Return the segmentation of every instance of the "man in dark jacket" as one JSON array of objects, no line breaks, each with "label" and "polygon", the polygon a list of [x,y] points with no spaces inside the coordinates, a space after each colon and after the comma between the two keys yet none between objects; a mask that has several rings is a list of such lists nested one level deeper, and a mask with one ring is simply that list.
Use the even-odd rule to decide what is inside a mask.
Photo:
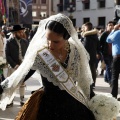
[{"label": "man in dark jacket", "polygon": [[[28,47],[28,41],[24,39],[23,38],[24,30],[23,32],[24,28],[23,28],[19,25],[14,25],[12,30],[11,31],[13,35],[13,37],[12,37],[8,40],[7,40],[5,52],[6,54],[6,59],[8,63],[10,68],[9,68],[8,72],[9,70],[8,77],[11,74],[19,67],[23,60],[25,54]],[[25,87],[24,83],[20,86],[19,90],[20,94],[20,101],[21,99],[20,104],[23,105],[24,103],[24,91]],[[10,104],[10,105],[11,106],[13,103]],[[9,108],[9,105],[8,106]]]},{"label": "man in dark jacket", "polygon": [[97,34],[97,30],[95,29],[93,29],[93,27],[92,23],[88,22],[83,25],[85,25],[84,28],[85,26],[85,31],[83,37],[84,35],[84,43],[83,44],[90,56],[90,60],[89,63],[92,75],[93,81],[92,87],[94,88],[95,87],[96,77],[96,57],[99,57],[99,52],[100,48],[99,50],[100,46],[99,48],[99,42]]},{"label": "man in dark jacket", "polygon": [[111,71],[112,57],[112,44],[111,43],[107,43],[106,40],[111,31],[113,30],[115,23],[114,21],[109,21],[107,24],[106,29],[103,33],[100,38],[100,43],[101,51],[103,58],[104,61],[106,65],[106,70],[104,78],[105,82],[107,82],[107,83],[111,84]]}]

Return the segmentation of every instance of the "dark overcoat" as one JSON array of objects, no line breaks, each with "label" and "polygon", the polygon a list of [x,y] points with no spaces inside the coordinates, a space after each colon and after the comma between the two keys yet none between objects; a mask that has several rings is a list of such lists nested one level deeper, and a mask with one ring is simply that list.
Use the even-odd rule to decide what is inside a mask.
[{"label": "dark overcoat", "polygon": [[[8,65],[9,63],[12,68],[13,68],[17,65],[20,65],[21,64],[21,60],[19,58],[19,47],[16,40],[14,39],[16,38],[12,38],[7,41],[5,51],[6,55],[6,59],[8,63]],[[25,54],[28,47],[29,42],[27,40],[23,39],[21,39],[20,42],[22,53],[23,58]]]}]

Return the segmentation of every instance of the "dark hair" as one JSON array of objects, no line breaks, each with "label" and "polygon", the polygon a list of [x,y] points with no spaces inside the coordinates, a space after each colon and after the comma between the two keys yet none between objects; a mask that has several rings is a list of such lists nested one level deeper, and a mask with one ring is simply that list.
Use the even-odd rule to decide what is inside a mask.
[{"label": "dark hair", "polygon": [[91,22],[87,22],[86,24],[85,22],[85,26],[89,27],[88,28],[88,30],[92,30],[93,28],[93,26]]},{"label": "dark hair", "polygon": [[48,29],[56,33],[63,35],[63,38],[66,40],[68,40],[70,37],[69,33],[67,31],[63,26],[61,23],[54,21],[50,21],[46,24],[45,29],[49,28]]},{"label": "dark hair", "polygon": [[108,25],[109,24],[113,24],[113,26],[117,23],[114,21],[110,21],[106,24]]}]

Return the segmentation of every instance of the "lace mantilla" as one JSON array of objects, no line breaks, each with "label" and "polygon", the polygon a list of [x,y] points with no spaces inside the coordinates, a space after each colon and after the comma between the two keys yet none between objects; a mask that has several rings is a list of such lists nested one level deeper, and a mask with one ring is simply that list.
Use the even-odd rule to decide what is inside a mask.
[{"label": "lace mantilla", "polygon": [[[76,87],[79,81],[81,83],[81,87],[77,88],[81,91],[82,91],[83,95],[86,99],[85,95],[86,96],[84,93],[86,92],[84,91],[89,91],[89,88],[90,87],[86,87],[87,85],[88,83],[88,86],[89,86],[89,82],[86,84],[85,83],[84,79],[82,78],[84,78],[81,73],[82,69],[82,65],[80,65],[80,55],[76,47],[70,42],[70,51],[71,51],[69,55],[68,65],[66,69],[65,69],[70,77],[71,77],[76,85]],[[49,82],[51,82],[56,86],[58,86],[61,90],[65,90],[63,88],[53,75],[49,70],[45,64],[44,64],[39,55],[37,55],[34,63],[32,69],[36,70],[38,69],[43,76],[47,78]]]},{"label": "lace mantilla", "polygon": [[[77,82],[77,78],[80,74],[78,69],[78,65],[75,63],[79,63],[78,62],[80,59],[80,57],[77,50],[75,46],[73,47],[72,43],[70,46],[71,46],[71,51],[73,52],[70,52],[69,56],[68,65],[70,62],[70,64],[66,69],[67,72],[69,76],[73,78],[75,84]],[[62,90],[63,90],[62,86],[61,86],[54,76],[52,74],[47,67],[43,62],[39,56],[40,55],[37,55],[35,60],[35,64],[34,62],[32,69],[36,70],[37,68],[43,76],[47,78],[49,82],[51,82],[56,86],[57,86]],[[74,57],[72,57],[73,55],[74,53]],[[76,62],[74,62],[75,60]]]},{"label": "lace mantilla", "polygon": [[[7,87],[5,91],[4,89],[4,94],[2,94],[0,102],[0,108],[3,110],[5,110],[7,104],[14,98],[14,94],[15,90],[20,84],[22,81],[22,80],[27,74],[33,65],[35,61],[35,59],[37,55],[37,51],[44,48],[47,43],[47,39],[45,38],[45,34],[46,32],[45,27],[48,22],[52,20],[56,21],[62,24],[68,32],[69,33],[71,37],[69,40],[69,42],[73,44],[72,46],[70,43],[71,54],[70,52],[70,57],[68,63],[67,72],[68,70],[69,75],[71,75],[76,84],[77,89],[79,89],[83,91],[83,93],[88,99],[89,101],[90,95],[90,85],[92,82],[92,78],[89,66],[89,56],[87,52],[81,42],[79,41],[77,33],[73,25],[71,20],[66,16],[62,14],[59,14],[51,16],[48,18],[40,21],[38,29],[36,33],[32,39],[27,50],[26,54],[22,63],[19,67],[12,75],[2,82],[2,84],[3,86],[8,79],[8,89]],[[46,70],[42,70],[42,71],[45,76],[46,71],[48,74],[48,70],[44,69]],[[52,83],[56,85],[57,85],[61,88],[57,82]],[[50,73],[48,77],[50,78],[52,77]],[[74,54],[79,54],[75,56]],[[40,66],[43,66],[41,63]],[[52,81],[52,79],[48,80],[51,81]],[[72,73],[74,74],[69,74]],[[78,77],[75,77],[76,76]]]},{"label": "lace mantilla", "polygon": [[53,20],[58,22],[62,24],[64,27],[65,29],[66,27],[66,29],[71,36],[71,33],[70,24],[72,24],[72,23],[69,19],[68,17],[66,20],[64,15],[59,16],[61,17],[57,17],[56,15],[55,19],[52,15],[51,18],[53,17]]}]

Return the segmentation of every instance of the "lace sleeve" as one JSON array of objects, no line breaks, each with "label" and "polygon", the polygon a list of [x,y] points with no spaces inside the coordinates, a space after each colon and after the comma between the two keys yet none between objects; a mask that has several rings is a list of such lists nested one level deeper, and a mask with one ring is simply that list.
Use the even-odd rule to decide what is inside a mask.
[{"label": "lace sleeve", "polygon": [[31,68],[32,70],[36,70],[37,68],[38,56],[39,55],[37,55],[34,61],[34,63]]},{"label": "lace sleeve", "polygon": [[56,86],[57,86],[62,90],[64,89],[62,87],[53,75],[48,68],[47,65],[44,64],[39,55],[37,55],[34,63],[32,67],[32,69],[37,70],[41,73],[39,74],[42,74],[43,77],[46,77],[49,82],[51,82]]}]

